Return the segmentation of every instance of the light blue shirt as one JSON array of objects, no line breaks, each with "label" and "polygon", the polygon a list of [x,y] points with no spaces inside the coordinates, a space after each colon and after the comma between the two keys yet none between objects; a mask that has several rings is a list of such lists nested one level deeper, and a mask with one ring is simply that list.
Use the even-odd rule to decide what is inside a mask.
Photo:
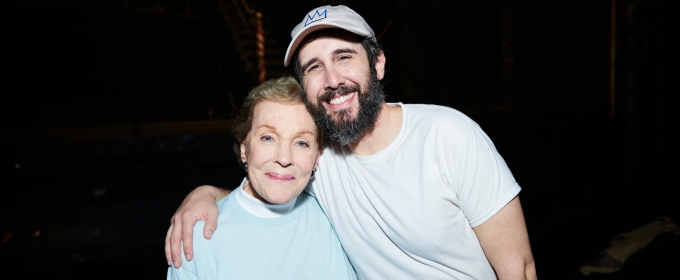
[{"label": "light blue shirt", "polygon": [[[169,267],[167,279],[347,279],[356,279],[356,275],[330,223],[316,200],[305,193],[301,194],[290,212],[274,217],[264,217],[253,214],[242,207],[243,197],[239,199],[239,195],[248,195],[240,187],[218,202],[219,215],[217,228],[210,240],[206,240],[202,234],[204,222],[200,220],[194,227],[193,243],[194,253],[193,261],[187,261],[182,251],[183,260],[182,265],[179,269]],[[251,210],[254,205],[250,202],[243,203]]]}]

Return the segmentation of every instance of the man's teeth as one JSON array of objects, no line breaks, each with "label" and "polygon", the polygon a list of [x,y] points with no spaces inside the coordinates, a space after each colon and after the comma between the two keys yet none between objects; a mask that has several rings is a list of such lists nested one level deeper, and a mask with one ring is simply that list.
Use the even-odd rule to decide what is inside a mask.
[{"label": "man's teeth", "polygon": [[352,92],[352,93],[347,95],[341,96],[339,96],[335,98],[331,99],[329,103],[333,105],[342,103],[343,102],[355,95],[356,92]]}]

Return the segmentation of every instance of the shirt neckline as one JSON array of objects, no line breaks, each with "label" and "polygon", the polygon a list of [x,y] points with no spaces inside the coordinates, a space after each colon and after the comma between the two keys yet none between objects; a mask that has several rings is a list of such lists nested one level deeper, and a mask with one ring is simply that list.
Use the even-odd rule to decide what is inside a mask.
[{"label": "shirt neckline", "polygon": [[243,190],[243,187],[248,183],[248,179],[244,178],[240,186],[236,190],[236,198],[241,207],[247,212],[255,216],[263,218],[277,218],[285,215],[291,212],[295,207],[298,197],[295,198],[284,204],[268,204],[261,201]]},{"label": "shirt neckline", "polygon": [[404,105],[403,103],[399,102],[397,103],[387,103],[388,106],[397,106],[401,107],[402,111],[402,122],[399,133],[395,139],[385,148],[377,153],[372,155],[362,156],[357,155],[347,146],[342,146],[345,151],[359,163],[363,165],[371,164],[383,161],[395,150],[400,146],[403,141],[405,133],[407,126],[406,120],[409,113],[408,109]]}]

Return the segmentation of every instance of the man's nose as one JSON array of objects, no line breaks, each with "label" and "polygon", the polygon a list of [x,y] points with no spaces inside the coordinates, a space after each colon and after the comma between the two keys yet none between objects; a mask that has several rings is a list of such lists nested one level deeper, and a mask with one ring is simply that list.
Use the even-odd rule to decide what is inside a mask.
[{"label": "man's nose", "polygon": [[336,67],[332,65],[325,67],[325,74],[326,84],[324,88],[326,90],[333,89],[337,89],[340,85],[344,84],[344,79],[343,77]]}]

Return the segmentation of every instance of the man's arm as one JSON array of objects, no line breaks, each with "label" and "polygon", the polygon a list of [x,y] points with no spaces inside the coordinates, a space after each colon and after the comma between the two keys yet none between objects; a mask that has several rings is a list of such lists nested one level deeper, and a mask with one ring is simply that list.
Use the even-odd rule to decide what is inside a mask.
[{"label": "man's arm", "polygon": [[180,255],[181,249],[181,244],[183,244],[186,259],[190,261],[193,255],[192,240],[193,242],[193,227],[198,220],[206,220],[203,232],[205,238],[210,239],[217,226],[217,219],[218,211],[216,203],[217,202],[232,191],[218,188],[211,186],[200,186],[194,190],[185,198],[180,206],[171,219],[171,225],[166,235],[165,246],[165,253],[168,266],[174,265],[178,269],[181,265],[182,259]]},{"label": "man's arm", "polygon": [[530,246],[524,218],[519,198],[515,197],[501,210],[488,220],[474,229],[476,235],[484,252],[500,280],[513,279],[537,279],[534,261]]}]

